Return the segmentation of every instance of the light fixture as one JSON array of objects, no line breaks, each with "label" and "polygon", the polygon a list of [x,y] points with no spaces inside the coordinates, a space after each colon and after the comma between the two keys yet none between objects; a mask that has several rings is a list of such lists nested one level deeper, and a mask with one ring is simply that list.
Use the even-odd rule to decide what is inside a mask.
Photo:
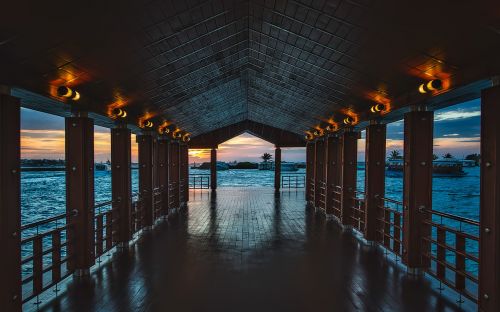
[{"label": "light fixture", "polygon": [[190,140],[190,135],[189,133],[185,133],[182,137],[182,141],[185,142],[189,142]]},{"label": "light fixture", "polygon": [[328,124],[326,128],[327,131],[332,132],[336,131],[338,130],[338,126],[334,124]]},{"label": "light fixture", "polygon": [[167,124],[165,123],[161,125],[158,128],[158,132],[160,135],[165,134],[171,133],[170,132],[170,130]]},{"label": "light fixture", "polygon": [[420,93],[424,94],[433,91],[441,90],[443,88],[443,84],[441,80],[439,79],[433,79],[435,80],[431,80],[426,83],[422,83],[419,87],[418,89]]},{"label": "light fixture", "polygon": [[386,109],[386,105],[384,104],[378,103],[380,104],[373,105],[370,109],[371,112],[373,113],[384,112]]},{"label": "light fixture", "polygon": [[152,121],[148,120],[144,121],[140,120],[139,123],[139,127],[142,128],[152,128],[154,124]]},{"label": "light fixture", "polygon": [[347,125],[351,125],[354,121],[352,117],[348,116],[343,119],[343,123]]},{"label": "light fixture", "polygon": [[58,86],[57,92],[58,96],[70,99],[76,101],[80,99],[80,95],[78,91],[73,90],[68,87],[64,86],[60,86],[59,88]]},{"label": "light fixture", "polygon": [[320,136],[320,131],[318,130],[314,130],[313,134],[315,135],[313,136]]},{"label": "light fixture", "polygon": [[127,113],[124,109],[118,108],[114,108],[112,111],[112,117],[117,118],[125,118],[127,117]]}]

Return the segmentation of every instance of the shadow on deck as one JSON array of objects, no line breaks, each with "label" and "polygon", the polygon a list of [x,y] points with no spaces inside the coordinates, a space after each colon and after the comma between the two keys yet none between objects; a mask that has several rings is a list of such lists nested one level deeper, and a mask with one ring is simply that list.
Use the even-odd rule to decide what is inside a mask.
[{"label": "shadow on deck", "polygon": [[97,269],[89,280],[70,281],[66,292],[43,307],[42,311],[284,311],[348,311],[352,310],[395,311],[468,310],[469,307],[459,307],[454,300],[441,296],[432,282],[425,278],[413,278],[407,275],[403,267],[387,259],[379,248],[365,245],[350,233],[343,232],[334,222],[326,222],[325,218],[306,208],[303,191],[283,192],[276,198],[272,189],[231,189],[219,189],[216,196],[205,190],[191,191],[189,206],[177,216],[159,224],[153,231],[145,234],[139,243],[123,254],[116,254],[114,259]]}]

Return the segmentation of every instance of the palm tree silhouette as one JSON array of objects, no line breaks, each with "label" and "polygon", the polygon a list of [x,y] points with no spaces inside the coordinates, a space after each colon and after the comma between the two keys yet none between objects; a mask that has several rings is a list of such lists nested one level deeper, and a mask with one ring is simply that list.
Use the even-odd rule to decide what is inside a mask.
[{"label": "palm tree silhouette", "polygon": [[268,162],[272,157],[272,155],[268,153],[264,153],[261,157],[264,161],[264,162]]},{"label": "palm tree silhouette", "polygon": [[400,152],[396,150],[392,150],[390,154],[389,160],[390,159],[401,159],[401,157]]}]

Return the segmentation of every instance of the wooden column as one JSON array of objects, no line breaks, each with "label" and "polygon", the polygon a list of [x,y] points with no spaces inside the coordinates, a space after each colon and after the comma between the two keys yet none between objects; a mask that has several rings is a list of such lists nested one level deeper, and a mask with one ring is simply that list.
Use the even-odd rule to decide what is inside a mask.
[{"label": "wooden column", "polygon": [[20,100],[5,94],[0,94],[0,244],[5,253],[0,258],[0,305],[4,311],[21,311],[22,307],[21,300],[21,253],[20,234],[21,218],[20,195]]},{"label": "wooden column", "polygon": [[349,227],[353,225],[352,212],[353,202],[353,198],[355,195],[357,179],[357,141],[359,137],[359,133],[351,131],[347,131],[342,134],[342,155],[341,182],[342,189],[341,194],[341,220],[343,225]]},{"label": "wooden column", "polygon": [[210,172],[211,176],[210,178],[211,180],[211,188],[212,190],[216,190],[217,186],[217,149],[212,147],[211,152]]},{"label": "wooden column", "polygon": [[371,124],[366,129],[366,138],[365,161],[366,166],[365,179],[365,228],[364,235],[366,240],[374,242],[377,238],[377,227],[381,225],[378,220],[379,212],[378,206],[381,202],[380,198],[385,197],[385,169],[386,147],[386,124]]},{"label": "wooden column", "polygon": [[323,186],[323,182],[325,182],[325,143],[324,138],[320,138],[316,140],[315,149],[315,166],[314,177],[315,183],[314,206],[317,208],[324,208],[324,205],[321,203],[322,199],[322,195],[326,191],[321,189]]},{"label": "wooden column", "polygon": [[113,208],[114,230],[116,234],[114,240],[122,245],[127,245],[132,236],[132,232],[131,227],[132,223],[131,214],[131,131],[125,127],[111,129],[111,161],[112,167],[111,171]]},{"label": "wooden column", "polygon": [[169,167],[170,187],[169,194],[171,198],[170,201],[169,209],[175,209],[179,208],[179,178],[180,180],[179,173],[180,173],[179,168],[179,144],[175,141],[171,141],[170,146],[170,169]]},{"label": "wooden column", "polygon": [[187,149],[187,145],[184,143],[180,143],[179,146],[179,170],[181,184],[180,189],[180,202],[183,203],[187,202],[188,190],[189,185],[188,182],[188,170]]},{"label": "wooden column", "polygon": [[339,179],[340,175],[339,173],[340,167],[339,138],[335,135],[330,135],[326,141],[326,182],[327,186],[326,207],[326,212],[327,218],[331,218],[334,216],[335,212],[333,208],[334,206],[334,191],[339,183]]},{"label": "wooden column", "polygon": [[142,226],[148,228],[152,226],[154,222],[153,205],[153,189],[154,185],[153,174],[153,136],[150,134],[142,134],[137,136],[138,148],[139,172],[139,194],[141,201],[143,212],[143,222]]},{"label": "wooden column", "polygon": [[79,276],[88,275],[90,272],[90,268],[95,262],[94,215],[94,124],[93,119],[87,118],[83,113],[76,117],[69,117],[65,119],[65,144],[66,166],[66,201],[67,223],[73,225],[73,230],[68,232],[68,241],[72,242],[68,245],[68,254],[72,256],[68,263],[70,270],[75,270],[75,275]]},{"label": "wooden column", "polygon": [[281,149],[280,147],[276,147],[275,150],[275,163],[274,182],[275,190],[278,191],[280,190],[281,184]]},{"label": "wooden column", "polygon": [[168,213],[168,198],[169,180],[169,166],[168,162],[169,154],[169,147],[170,143],[166,138],[162,137],[158,139],[158,172],[159,186],[161,193],[161,214],[165,217]]},{"label": "wooden column", "polygon": [[500,311],[500,165],[500,125],[498,117],[500,114],[500,86],[495,87],[487,89],[482,92],[481,115],[481,172],[480,177],[481,181],[480,202],[480,241],[479,248],[480,252],[479,256],[480,260],[479,269],[479,310],[484,311]]},{"label": "wooden column", "polygon": [[315,142],[309,141],[306,146],[306,179],[305,183],[306,193],[306,200],[307,202],[311,202],[314,200],[314,196],[312,187],[312,183],[314,180],[314,160],[315,146]]},{"label": "wooden column", "polygon": [[189,149],[187,144],[184,144],[183,147],[183,159],[185,164],[184,168],[185,186],[184,184],[185,200],[186,202],[189,201]]},{"label": "wooden column", "polygon": [[421,255],[429,246],[421,238],[430,234],[430,227],[423,225],[424,218],[429,218],[429,214],[422,211],[432,209],[432,172],[433,150],[433,112],[427,111],[413,111],[405,114],[404,121],[404,163],[403,217],[404,221],[403,230],[403,262],[411,269],[418,269],[428,266],[429,262]]}]

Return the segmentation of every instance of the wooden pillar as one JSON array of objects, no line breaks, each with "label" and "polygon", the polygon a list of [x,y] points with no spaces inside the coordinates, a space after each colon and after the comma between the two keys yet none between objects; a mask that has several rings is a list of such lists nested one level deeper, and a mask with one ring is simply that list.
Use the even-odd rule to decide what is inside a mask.
[{"label": "wooden pillar", "polygon": [[345,131],[342,135],[342,153],[341,184],[342,189],[341,194],[341,220],[343,225],[349,227],[353,225],[352,212],[353,202],[353,198],[355,195],[357,179],[357,141],[359,137],[359,133],[351,131]]},{"label": "wooden pillar", "polygon": [[184,169],[184,174],[185,182],[184,186],[185,200],[186,202],[189,201],[189,149],[187,144],[184,144],[183,147],[183,160],[185,164]]},{"label": "wooden pillar", "polygon": [[169,189],[171,199],[170,200],[169,209],[175,209],[179,208],[179,178],[180,180],[179,173],[180,173],[179,168],[179,144],[175,141],[171,141],[170,146],[170,166],[169,170],[170,190]]},{"label": "wooden pillar", "polygon": [[210,178],[211,180],[211,188],[212,190],[216,190],[217,188],[217,149],[212,147],[211,152],[210,172],[211,176]]},{"label": "wooden pillar", "polygon": [[72,256],[69,260],[68,265],[70,269],[75,271],[75,275],[79,276],[88,275],[90,272],[90,268],[95,262],[94,215],[94,124],[93,119],[88,118],[83,113],[76,117],[69,117],[65,119],[65,144],[66,166],[66,202],[67,224],[73,224],[73,230],[68,232],[68,241],[70,241],[68,248],[68,254]]},{"label": "wooden pillar", "polygon": [[305,183],[306,193],[306,201],[308,202],[312,202],[314,198],[312,186],[312,182],[314,181],[314,160],[315,146],[315,142],[309,141],[306,146],[306,179]]},{"label": "wooden pillar", "polygon": [[4,311],[21,311],[22,307],[21,284],[21,252],[20,234],[21,218],[20,195],[20,101],[17,99],[6,94],[0,94],[0,245],[5,252],[0,259],[0,305]]},{"label": "wooden pillar", "polygon": [[335,135],[330,135],[326,141],[326,161],[325,159],[326,167],[326,182],[327,186],[326,207],[326,212],[327,218],[332,218],[335,212],[333,208],[334,206],[334,192],[336,188],[339,184],[340,157],[340,153],[339,151],[340,147],[339,138]]},{"label": "wooden pillar", "polygon": [[125,127],[111,129],[111,162],[112,166],[111,170],[113,207],[114,231],[117,235],[113,238],[123,246],[127,244],[132,237],[132,232],[131,227],[132,223],[131,214],[131,131]]},{"label": "wooden pillar", "polygon": [[180,182],[181,180],[180,187],[180,202],[183,203],[187,202],[188,198],[188,186],[189,188],[188,179],[188,161],[187,156],[188,158],[187,149],[187,145],[183,143],[179,143],[179,166]]},{"label": "wooden pillar", "polygon": [[365,181],[365,228],[364,235],[366,240],[371,241],[375,241],[377,237],[377,227],[381,224],[378,220],[379,212],[378,205],[381,203],[380,198],[385,197],[385,169],[386,147],[386,124],[371,124],[366,129],[366,138],[365,161],[366,166]]},{"label": "wooden pillar", "polygon": [[275,150],[275,165],[274,182],[275,190],[278,191],[280,190],[281,184],[281,149],[280,147],[276,147]]},{"label": "wooden pillar", "polygon": [[153,138],[152,134],[142,134],[137,136],[138,148],[139,172],[139,195],[141,200],[143,211],[143,222],[142,226],[148,228],[152,226],[154,222],[153,205],[153,189],[154,185],[153,174]]},{"label": "wooden pillar", "polygon": [[317,208],[324,208],[324,205],[321,203],[322,199],[322,195],[327,190],[322,190],[323,184],[325,181],[325,143],[324,138],[320,138],[316,140],[315,149],[315,164],[314,177],[315,183],[314,206]]},{"label": "wooden pillar", "polygon": [[425,267],[429,265],[429,261],[421,254],[428,249],[429,245],[422,240],[422,237],[430,235],[430,227],[423,225],[423,221],[427,218],[429,218],[429,214],[423,211],[432,209],[432,172],[433,150],[433,117],[434,113],[429,111],[413,111],[405,114],[404,121],[404,163],[403,217],[404,221],[403,228],[403,262],[407,265],[409,269],[417,269]]},{"label": "wooden pillar", "polygon": [[479,257],[480,261],[479,268],[479,311],[500,311],[500,124],[498,118],[500,115],[500,86],[487,89],[482,92],[481,115],[481,172],[480,177],[481,181],[480,202],[480,230]]},{"label": "wooden pillar", "polygon": [[161,214],[165,217],[168,213],[168,203],[169,199],[168,195],[169,183],[169,166],[168,162],[169,154],[169,147],[170,143],[166,138],[162,137],[158,139],[158,166],[157,171],[159,182],[159,186],[161,194]]}]

